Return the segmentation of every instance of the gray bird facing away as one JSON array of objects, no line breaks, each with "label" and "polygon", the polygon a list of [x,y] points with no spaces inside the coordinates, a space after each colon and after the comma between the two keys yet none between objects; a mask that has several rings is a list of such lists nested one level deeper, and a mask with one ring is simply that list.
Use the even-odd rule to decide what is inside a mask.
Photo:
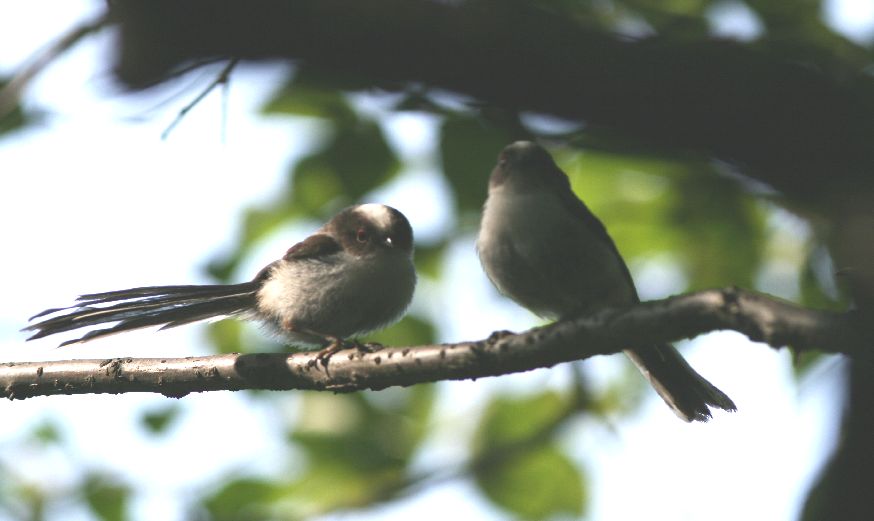
[{"label": "gray bird facing away", "polygon": [[[477,242],[477,250],[485,272],[500,292],[541,317],[560,320],[592,312],[603,307],[628,305],[639,301],[635,286],[625,263],[602,223],[572,191],[566,174],[560,170],[546,150],[531,142],[520,141],[507,146],[499,155],[498,162],[491,175]],[[711,417],[710,406],[729,411],[737,410],[731,399],[693,370],[673,346],[659,345],[653,348],[625,351],[667,404],[685,421],[706,421]]]},{"label": "gray bird facing away", "polygon": [[44,318],[23,330],[35,332],[28,340],[96,325],[115,322],[111,327],[93,330],[61,345],[83,342],[121,332],[153,326],[165,329],[216,317],[238,317],[260,321],[292,343],[307,345],[328,346],[318,357],[325,364],[332,353],[342,348],[344,339],[382,328],[396,321],[403,315],[413,296],[416,280],[413,262],[413,236],[411,226],[403,214],[394,208],[379,204],[364,204],[344,209],[313,234],[290,248],[283,257],[263,268],[252,281],[234,285],[191,285],[144,287],[82,295],[73,306],[45,310],[29,320]]}]

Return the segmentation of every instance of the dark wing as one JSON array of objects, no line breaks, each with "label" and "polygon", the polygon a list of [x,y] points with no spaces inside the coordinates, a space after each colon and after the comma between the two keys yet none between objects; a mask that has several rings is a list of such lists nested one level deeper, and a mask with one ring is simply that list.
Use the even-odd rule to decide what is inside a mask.
[{"label": "dark wing", "polygon": [[258,272],[252,282],[260,286],[268,278],[275,267],[284,260],[315,259],[341,251],[342,247],[336,240],[325,234],[318,233],[311,236],[289,248],[283,258],[271,263]]},{"label": "dark wing", "polygon": [[591,212],[582,200],[575,195],[571,188],[569,180],[566,174],[556,167],[559,175],[549,177],[554,182],[563,185],[555,192],[561,195],[561,203],[570,213],[581,220],[599,237],[604,241],[615,254],[618,262],[621,267],[625,277],[631,288],[636,300],[639,300],[634,283],[633,279],[624,260],[602,222]]},{"label": "dark wing", "polygon": [[286,253],[284,257],[285,260],[300,259],[309,259],[327,256],[342,250],[341,245],[331,236],[319,233],[310,236],[304,240],[292,246]]}]

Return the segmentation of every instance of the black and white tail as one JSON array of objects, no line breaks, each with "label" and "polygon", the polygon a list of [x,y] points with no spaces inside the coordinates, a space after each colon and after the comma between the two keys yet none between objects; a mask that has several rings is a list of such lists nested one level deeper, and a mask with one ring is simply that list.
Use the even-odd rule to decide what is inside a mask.
[{"label": "black and white tail", "polygon": [[60,346],[83,342],[126,331],[160,325],[164,329],[216,317],[237,315],[253,309],[256,304],[257,283],[253,281],[234,285],[189,285],[144,287],[82,295],[73,306],[49,309],[33,316],[30,320],[57,314],[26,327],[22,331],[35,331],[29,340],[86,327],[113,322],[118,322],[110,327],[92,330],[79,338],[63,342]]},{"label": "black and white tail", "polygon": [[730,412],[736,411],[736,406],[730,398],[694,370],[672,345],[661,345],[651,349],[629,350],[626,353],[649,381],[661,397],[674,411],[679,417],[688,422],[695,421],[706,421],[711,418],[710,406]]}]

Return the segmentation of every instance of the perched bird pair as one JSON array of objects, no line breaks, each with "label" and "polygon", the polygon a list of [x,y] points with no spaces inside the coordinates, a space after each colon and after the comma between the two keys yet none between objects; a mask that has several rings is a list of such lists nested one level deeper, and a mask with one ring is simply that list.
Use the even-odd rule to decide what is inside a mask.
[{"label": "perched bird pair", "polygon": [[[416,280],[412,259],[414,238],[408,221],[398,210],[380,204],[365,204],[344,209],[310,237],[290,248],[283,258],[268,265],[250,282],[232,285],[198,285],[146,287],[84,295],[71,307],[46,310],[30,319],[48,317],[25,328],[34,332],[32,339],[99,324],[116,323],[111,327],[94,330],[64,344],[83,342],[111,334],[151,326],[173,327],[214,317],[237,316],[261,321],[293,343],[326,346],[319,355],[324,363],[349,337],[378,329],[400,319],[412,298]],[[606,307],[638,303],[638,296],[627,267],[603,225],[573,193],[567,177],[543,148],[531,142],[517,142],[504,149],[492,174],[476,247],[485,271],[498,290],[541,317],[560,320]],[[671,345],[662,345],[647,349],[625,351],[664,400],[685,421],[705,421],[711,416],[709,406],[735,411],[733,401],[694,371]]]}]

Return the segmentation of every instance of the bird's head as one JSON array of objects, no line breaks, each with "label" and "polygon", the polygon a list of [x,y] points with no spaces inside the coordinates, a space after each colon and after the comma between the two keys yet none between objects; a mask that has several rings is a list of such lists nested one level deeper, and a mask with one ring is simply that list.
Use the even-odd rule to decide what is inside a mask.
[{"label": "bird's head", "polygon": [[548,152],[538,144],[528,141],[517,141],[507,146],[500,152],[497,163],[491,175],[489,188],[495,188],[508,183],[521,189],[534,189],[547,186],[553,182],[557,176],[564,176]]},{"label": "bird's head", "polygon": [[391,207],[380,204],[362,204],[345,209],[331,220],[328,225],[337,239],[346,251],[358,255],[364,255],[389,250],[411,254],[413,249],[413,234],[411,226],[405,216],[399,211]]}]

